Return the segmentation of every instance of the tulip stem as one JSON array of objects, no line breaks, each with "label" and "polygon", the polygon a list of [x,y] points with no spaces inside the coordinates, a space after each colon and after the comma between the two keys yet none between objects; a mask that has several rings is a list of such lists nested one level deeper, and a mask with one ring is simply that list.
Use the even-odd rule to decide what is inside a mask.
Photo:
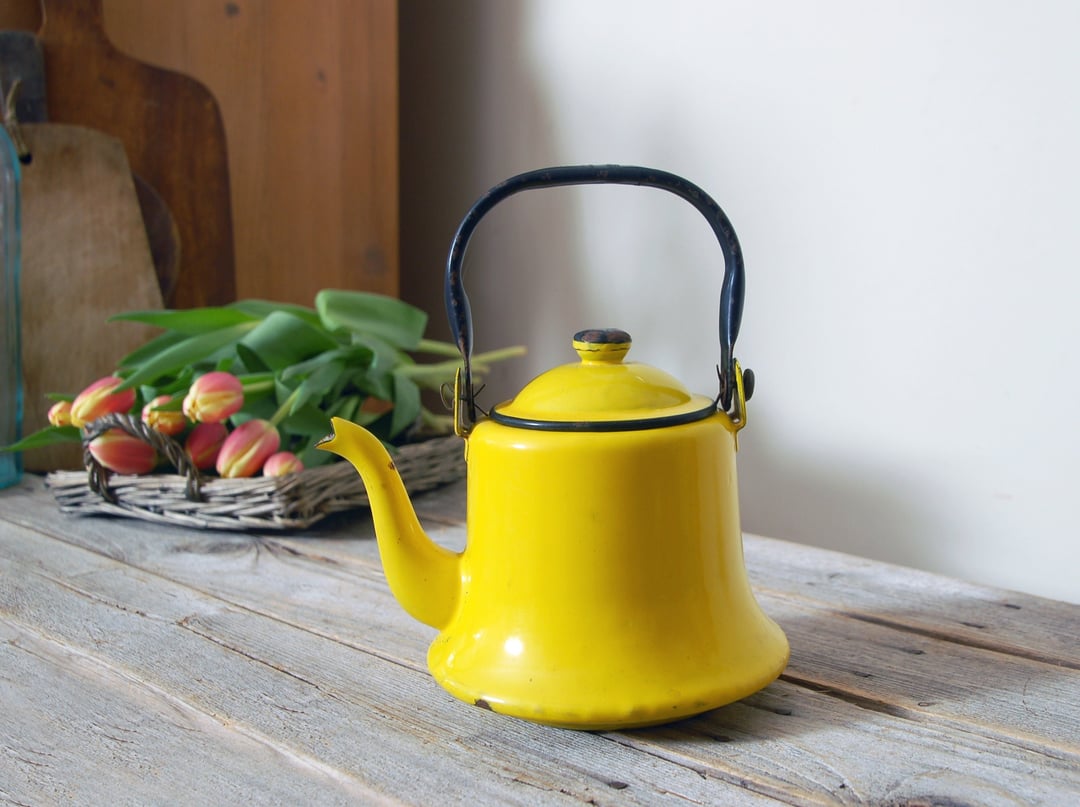
[{"label": "tulip stem", "polygon": [[269,421],[272,426],[277,428],[278,424],[286,418],[291,412],[293,405],[301,391],[301,387],[297,387],[290,394],[278,409]]},{"label": "tulip stem", "polygon": [[239,377],[242,383],[242,387],[245,398],[251,394],[256,394],[268,391],[274,389],[275,382],[273,373],[259,373],[246,376]]},{"label": "tulip stem", "polygon": [[448,342],[426,339],[421,339],[417,346],[417,351],[435,355],[439,355],[447,357],[459,357],[460,353],[458,347]]},{"label": "tulip stem", "polygon": [[484,352],[477,354],[473,357],[473,362],[480,365],[497,362],[507,359],[522,356],[527,353],[527,348],[522,345],[518,345]]},{"label": "tulip stem", "polygon": [[[461,365],[460,357],[455,359],[436,363],[407,365],[395,370],[402,375],[409,378],[419,384],[432,386],[436,388]],[[473,369],[478,372],[485,372],[488,368],[488,364],[523,355],[527,352],[524,346],[514,346],[490,351],[478,354],[473,357]]]},{"label": "tulip stem", "polygon": [[454,420],[452,415],[444,415],[436,414],[425,408],[421,408],[420,419],[425,433],[441,435],[453,433]]}]

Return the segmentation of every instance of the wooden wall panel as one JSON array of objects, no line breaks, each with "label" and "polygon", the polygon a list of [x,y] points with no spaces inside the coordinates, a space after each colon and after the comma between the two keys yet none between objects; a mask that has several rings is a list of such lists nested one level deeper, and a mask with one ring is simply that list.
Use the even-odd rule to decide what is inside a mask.
[{"label": "wooden wall panel", "polygon": [[39,4],[40,0],[0,0],[0,30],[22,30],[35,31],[40,27],[42,16]]},{"label": "wooden wall panel", "polygon": [[360,288],[394,295],[398,294],[398,196],[397,5],[395,0],[231,0],[104,0],[105,26],[110,39],[122,50],[146,62],[187,73],[207,85],[219,102],[227,134],[232,185],[238,296],[309,303],[320,287]]},{"label": "wooden wall panel", "polygon": [[[191,75],[209,87],[220,107],[228,140],[235,243],[237,295],[306,303],[323,287],[357,288],[395,295],[399,294],[398,99],[397,1],[389,0],[104,0],[105,30],[115,46],[142,61]],[[0,27],[36,30],[42,18],[37,0],[0,0]]]}]

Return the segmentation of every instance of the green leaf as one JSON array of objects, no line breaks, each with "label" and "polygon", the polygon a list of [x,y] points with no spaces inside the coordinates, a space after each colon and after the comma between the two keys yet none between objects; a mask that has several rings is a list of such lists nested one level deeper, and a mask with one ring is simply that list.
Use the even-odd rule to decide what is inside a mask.
[{"label": "green leaf", "polygon": [[355,344],[365,347],[372,351],[373,357],[369,364],[370,370],[385,373],[389,373],[401,365],[414,363],[412,359],[403,352],[386,341],[376,336],[370,335],[354,335]]},{"label": "green leaf", "polygon": [[315,300],[316,308],[323,323],[329,329],[344,328],[356,334],[376,336],[401,349],[414,351],[420,343],[427,325],[427,314],[414,306],[392,297],[365,292],[325,289],[317,293]]},{"label": "green leaf", "polygon": [[282,432],[294,435],[303,435],[311,437],[321,437],[330,433],[331,427],[329,416],[317,407],[309,404],[301,408],[284,419],[280,425]]},{"label": "green leaf", "polygon": [[192,383],[194,375],[194,371],[192,367],[186,366],[179,371],[173,379],[164,383],[160,383],[156,384],[156,392],[152,397],[148,391],[144,393],[148,399],[164,394],[173,395],[182,391],[185,393]]},{"label": "green leaf", "polygon": [[421,396],[419,387],[411,380],[395,372],[393,376],[394,398],[393,396],[394,407],[391,412],[390,438],[394,438],[407,428],[413,424],[420,414],[421,406]]},{"label": "green leaf", "polygon": [[297,453],[297,456],[305,468],[315,468],[327,464],[336,458],[331,452],[316,449],[313,441],[312,444]]},{"label": "green leaf", "polygon": [[297,385],[290,386],[283,381],[279,376],[274,376],[274,392],[277,405],[280,406],[294,393]]},{"label": "green leaf", "polygon": [[11,445],[0,447],[0,452],[19,452],[62,443],[81,442],[81,437],[79,429],[73,426],[66,426],[58,427],[48,426],[34,433]]},{"label": "green leaf", "polygon": [[229,418],[229,422],[235,427],[248,420],[257,419],[270,420],[276,412],[278,407],[275,396],[271,394],[265,394],[253,399],[246,396],[243,408],[238,412]]},{"label": "green leaf", "polygon": [[236,348],[237,355],[246,369],[250,372],[268,372],[272,369],[264,363],[262,359],[243,343],[237,343]]},{"label": "green leaf", "polygon": [[323,364],[302,381],[298,389],[298,393],[290,410],[290,414],[295,413],[312,398],[322,398],[334,384],[344,367],[344,363],[339,361]]},{"label": "green leaf", "polygon": [[188,335],[200,334],[248,322],[255,321],[259,318],[234,308],[216,307],[205,307],[191,309],[152,311],[140,311],[124,312],[110,317],[108,321],[126,321],[139,322]]},{"label": "green leaf", "polygon": [[275,311],[242,338],[241,344],[255,353],[270,370],[282,370],[300,361],[311,357],[319,353],[339,347],[340,343],[323,330],[290,313]]},{"label": "green leaf", "polygon": [[333,403],[328,411],[328,415],[335,417],[339,417],[346,420],[352,420],[355,416],[357,411],[363,400],[361,396],[357,395],[351,395],[339,398]]},{"label": "green leaf", "polygon": [[125,389],[144,384],[151,384],[159,378],[178,371],[201,360],[241,338],[259,324],[255,320],[219,330],[191,336],[167,348],[141,365],[118,389]]},{"label": "green leaf", "polygon": [[394,391],[392,373],[363,373],[354,377],[353,382],[358,390],[381,400],[393,401]]},{"label": "green leaf", "polygon": [[293,365],[285,369],[282,373],[282,379],[287,379],[313,372],[323,365],[329,362],[340,362],[343,370],[346,365],[353,367],[368,367],[375,357],[374,351],[366,345],[356,344],[341,347],[315,356],[310,359]]},{"label": "green leaf", "polygon": [[119,369],[133,369],[151,359],[169,347],[182,341],[186,338],[184,334],[176,332],[167,332],[150,340],[121,359],[118,364]]},{"label": "green leaf", "polygon": [[294,304],[283,303],[258,299],[245,299],[231,303],[228,307],[258,318],[263,319],[276,312],[282,312],[289,313],[315,326],[321,325],[319,316],[312,308]]},{"label": "green leaf", "polygon": [[357,415],[353,422],[364,427],[379,439],[387,446],[391,445],[391,439],[390,435],[392,418],[390,413],[374,413],[361,410]]},{"label": "green leaf", "polygon": [[272,372],[261,372],[245,374],[237,376],[242,385],[245,399],[245,408],[247,407],[247,403],[274,394],[277,380]]}]

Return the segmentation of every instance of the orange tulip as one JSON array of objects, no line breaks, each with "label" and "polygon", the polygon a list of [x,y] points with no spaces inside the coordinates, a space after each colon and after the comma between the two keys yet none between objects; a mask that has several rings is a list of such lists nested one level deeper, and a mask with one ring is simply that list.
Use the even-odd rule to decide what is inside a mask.
[{"label": "orange tulip", "polygon": [[185,451],[199,470],[206,470],[214,466],[221,448],[228,434],[225,425],[221,423],[200,423],[193,428],[185,442]]},{"label": "orange tulip", "polygon": [[272,454],[265,462],[263,469],[264,476],[281,476],[286,474],[299,472],[304,469],[303,463],[293,452],[283,451]]},{"label": "orange tulip", "polygon": [[220,476],[227,478],[248,477],[252,476],[262,468],[266,460],[277,451],[280,445],[280,437],[275,426],[268,421],[254,418],[242,424],[226,438],[216,461],[216,468]]},{"label": "orange tulip", "polygon": [[160,410],[155,407],[166,405],[171,399],[168,395],[163,395],[155,398],[143,407],[141,415],[142,421],[153,429],[164,435],[174,436],[182,432],[187,427],[187,420],[183,412],[174,410]]},{"label": "orange tulip", "polygon": [[157,464],[157,456],[154,448],[138,438],[132,436],[120,429],[113,428],[94,439],[88,444],[88,449],[92,455],[100,464],[109,469],[122,474],[149,474]]},{"label": "orange tulip", "polygon": [[199,377],[191,386],[183,402],[183,413],[191,420],[197,422],[213,423],[222,422],[241,409],[244,401],[243,387],[239,379],[227,372],[215,371]]},{"label": "orange tulip", "polygon": [[61,401],[54,404],[48,411],[47,417],[50,424],[57,427],[72,425],[71,413],[72,403],[68,401]]},{"label": "orange tulip", "polygon": [[107,414],[128,412],[135,403],[135,392],[132,388],[121,392],[114,392],[115,388],[122,384],[123,380],[113,375],[98,380],[80,392],[71,405],[70,415],[72,424],[80,428]]}]

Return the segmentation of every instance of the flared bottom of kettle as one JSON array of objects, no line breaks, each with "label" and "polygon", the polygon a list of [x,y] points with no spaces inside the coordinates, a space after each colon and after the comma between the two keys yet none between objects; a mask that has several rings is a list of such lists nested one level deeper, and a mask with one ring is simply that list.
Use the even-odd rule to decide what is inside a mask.
[{"label": "flared bottom of kettle", "polygon": [[637,677],[633,665],[600,677],[593,667],[578,674],[565,670],[544,672],[537,670],[526,676],[502,677],[496,669],[474,669],[463,675],[448,674],[444,666],[432,665],[432,673],[438,683],[459,700],[490,711],[554,727],[595,731],[629,729],[660,725],[692,717],[732,703],[759,691],[777,678],[786,666],[789,655],[788,642],[777,627],[755,658],[688,677],[684,674],[665,680],[652,677],[648,680]]}]

